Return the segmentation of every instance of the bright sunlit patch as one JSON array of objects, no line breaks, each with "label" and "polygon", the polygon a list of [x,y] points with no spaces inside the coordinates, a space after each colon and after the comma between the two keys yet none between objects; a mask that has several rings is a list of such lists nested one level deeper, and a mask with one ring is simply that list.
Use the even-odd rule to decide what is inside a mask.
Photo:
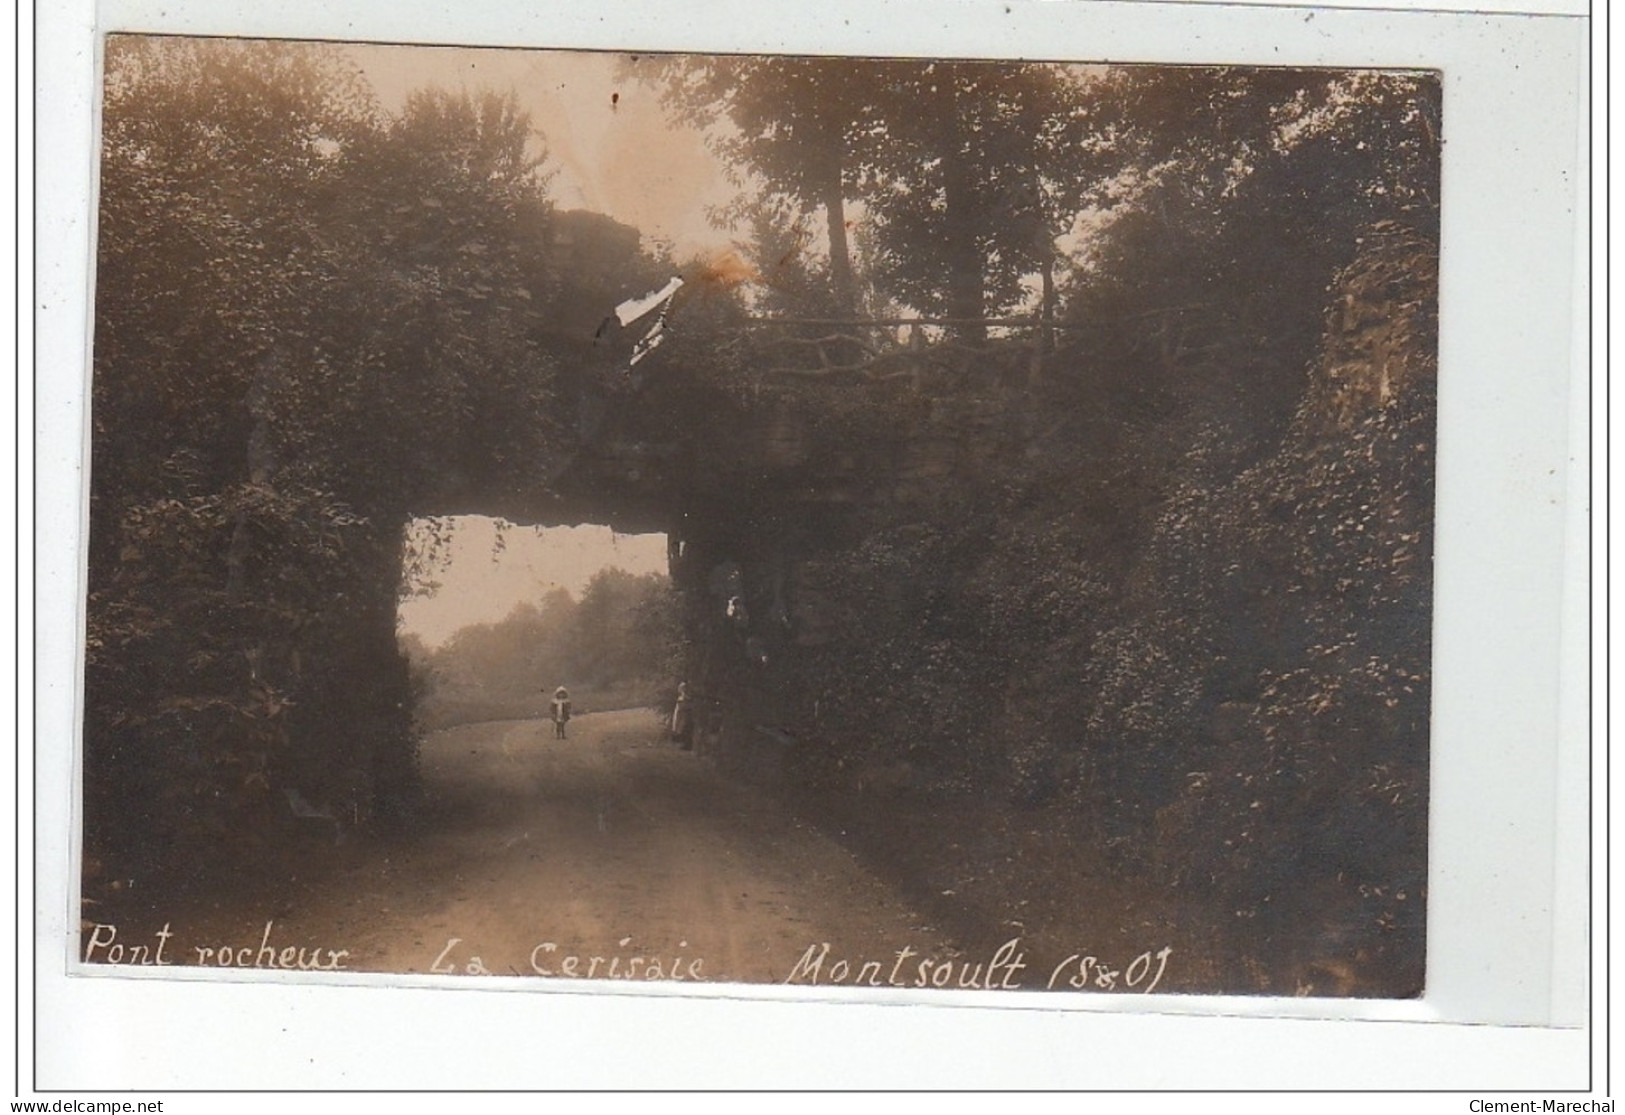
[{"label": "bright sunlit patch", "polygon": [[[608,527],[594,524],[556,527],[517,526],[482,516],[459,516],[433,520],[415,520],[409,529],[405,595],[398,609],[401,636],[416,636],[432,649],[464,625],[501,621],[520,603],[534,603],[560,587],[578,598],[592,577],[604,568],[619,568],[634,574],[667,573],[667,540],[665,534],[618,534]],[[415,564],[410,560],[413,552],[422,556]]]}]

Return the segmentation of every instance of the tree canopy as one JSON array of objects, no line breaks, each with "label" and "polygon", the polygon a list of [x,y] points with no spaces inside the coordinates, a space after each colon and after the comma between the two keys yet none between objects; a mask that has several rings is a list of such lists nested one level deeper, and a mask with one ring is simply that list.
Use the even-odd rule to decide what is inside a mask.
[{"label": "tree canopy", "polygon": [[[1421,184],[1436,177],[1438,107],[1420,75],[1185,67],[1090,67],[1032,63],[675,56],[640,59],[629,71],[657,84],[677,120],[709,129],[713,148],[733,170],[745,198],[721,216],[750,224],[753,212],[822,213],[829,303],[850,317],[864,288],[873,302],[969,323],[967,339],[986,336],[977,321],[1018,310],[1047,316],[1058,304],[1057,271],[1090,269],[1128,279],[1134,269],[1105,265],[1106,246],[1078,231],[1124,221],[1168,220],[1169,204],[1206,205],[1209,221],[1305,223],[1315,213],[1314,190],[1337,189],[1342,221],[1353,223],[1394,202],[1436,206]],[[1280,199],[1275,213],[1219,212],[1250,177],[1286,174],[1296,180],[1251,193]],[[791,221],[798,238],[776,244],[780,254],[811,250],[807,227]],[[1332,185],[1319,178],[1331,168],[1356,180]],[[868,245],[864,260],[853,257],[854,233]]]}]

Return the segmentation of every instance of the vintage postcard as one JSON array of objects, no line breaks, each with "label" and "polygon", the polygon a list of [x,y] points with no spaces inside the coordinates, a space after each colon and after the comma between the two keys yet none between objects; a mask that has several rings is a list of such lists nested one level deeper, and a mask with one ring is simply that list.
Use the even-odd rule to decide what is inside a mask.
[{"label": "vintage postcard", "polygon": [[1211,994],[1411,999],[1425,990],[1442,87],[1434,71],[500,50],[114,34],[105,41],[97,202],[77,958],[79,969],[523,979],[556,983],[1087,997]]}]

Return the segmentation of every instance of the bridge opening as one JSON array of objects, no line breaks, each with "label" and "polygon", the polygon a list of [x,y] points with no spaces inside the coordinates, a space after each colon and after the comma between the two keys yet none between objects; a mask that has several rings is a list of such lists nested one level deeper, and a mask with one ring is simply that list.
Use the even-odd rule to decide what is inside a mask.
[{"label": "bridge opening", "polygon": [[403,548],[402,591],[397,610],[397,637],[412,666],[416,723],[425,732],[473,722],[544,717],[555,689],[565,686],[580,711],[659,705],[676,686],[672,665],[678,635],[664,533],[622,534],[603,524],[521,525],[481,514],[413,519],[407,528]]}]

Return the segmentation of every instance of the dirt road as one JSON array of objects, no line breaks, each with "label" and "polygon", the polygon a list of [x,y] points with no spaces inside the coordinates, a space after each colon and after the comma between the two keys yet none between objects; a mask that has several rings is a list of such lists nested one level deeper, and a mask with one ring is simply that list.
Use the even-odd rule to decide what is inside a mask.
[{"label": "dirt road", "polygon": [[230,966],[248,966],[289,945],[341,951],[344,970],[773,983],[786,981],[810,946],[831,945],[820,980],[826,983],[834,961],[891,960],[905,945],[918,956],[952,958],[955,949],[834,841],[787,815],[772,799],[719,777],[708,764],[664,741],[654,713],[641,710],[584,715],[571,722],[568,740],[556,740],[550,722],[512,721],[459,727],[431,735],[422,756],[430,812],[423,833],[404,842],[345,850],[339,867],[281,896],[264,913],[225,906],[186,926],[177,925],[170,955],[182,963],[220,964],[222,956],[197,951],[217,942],[234,948]]}]

